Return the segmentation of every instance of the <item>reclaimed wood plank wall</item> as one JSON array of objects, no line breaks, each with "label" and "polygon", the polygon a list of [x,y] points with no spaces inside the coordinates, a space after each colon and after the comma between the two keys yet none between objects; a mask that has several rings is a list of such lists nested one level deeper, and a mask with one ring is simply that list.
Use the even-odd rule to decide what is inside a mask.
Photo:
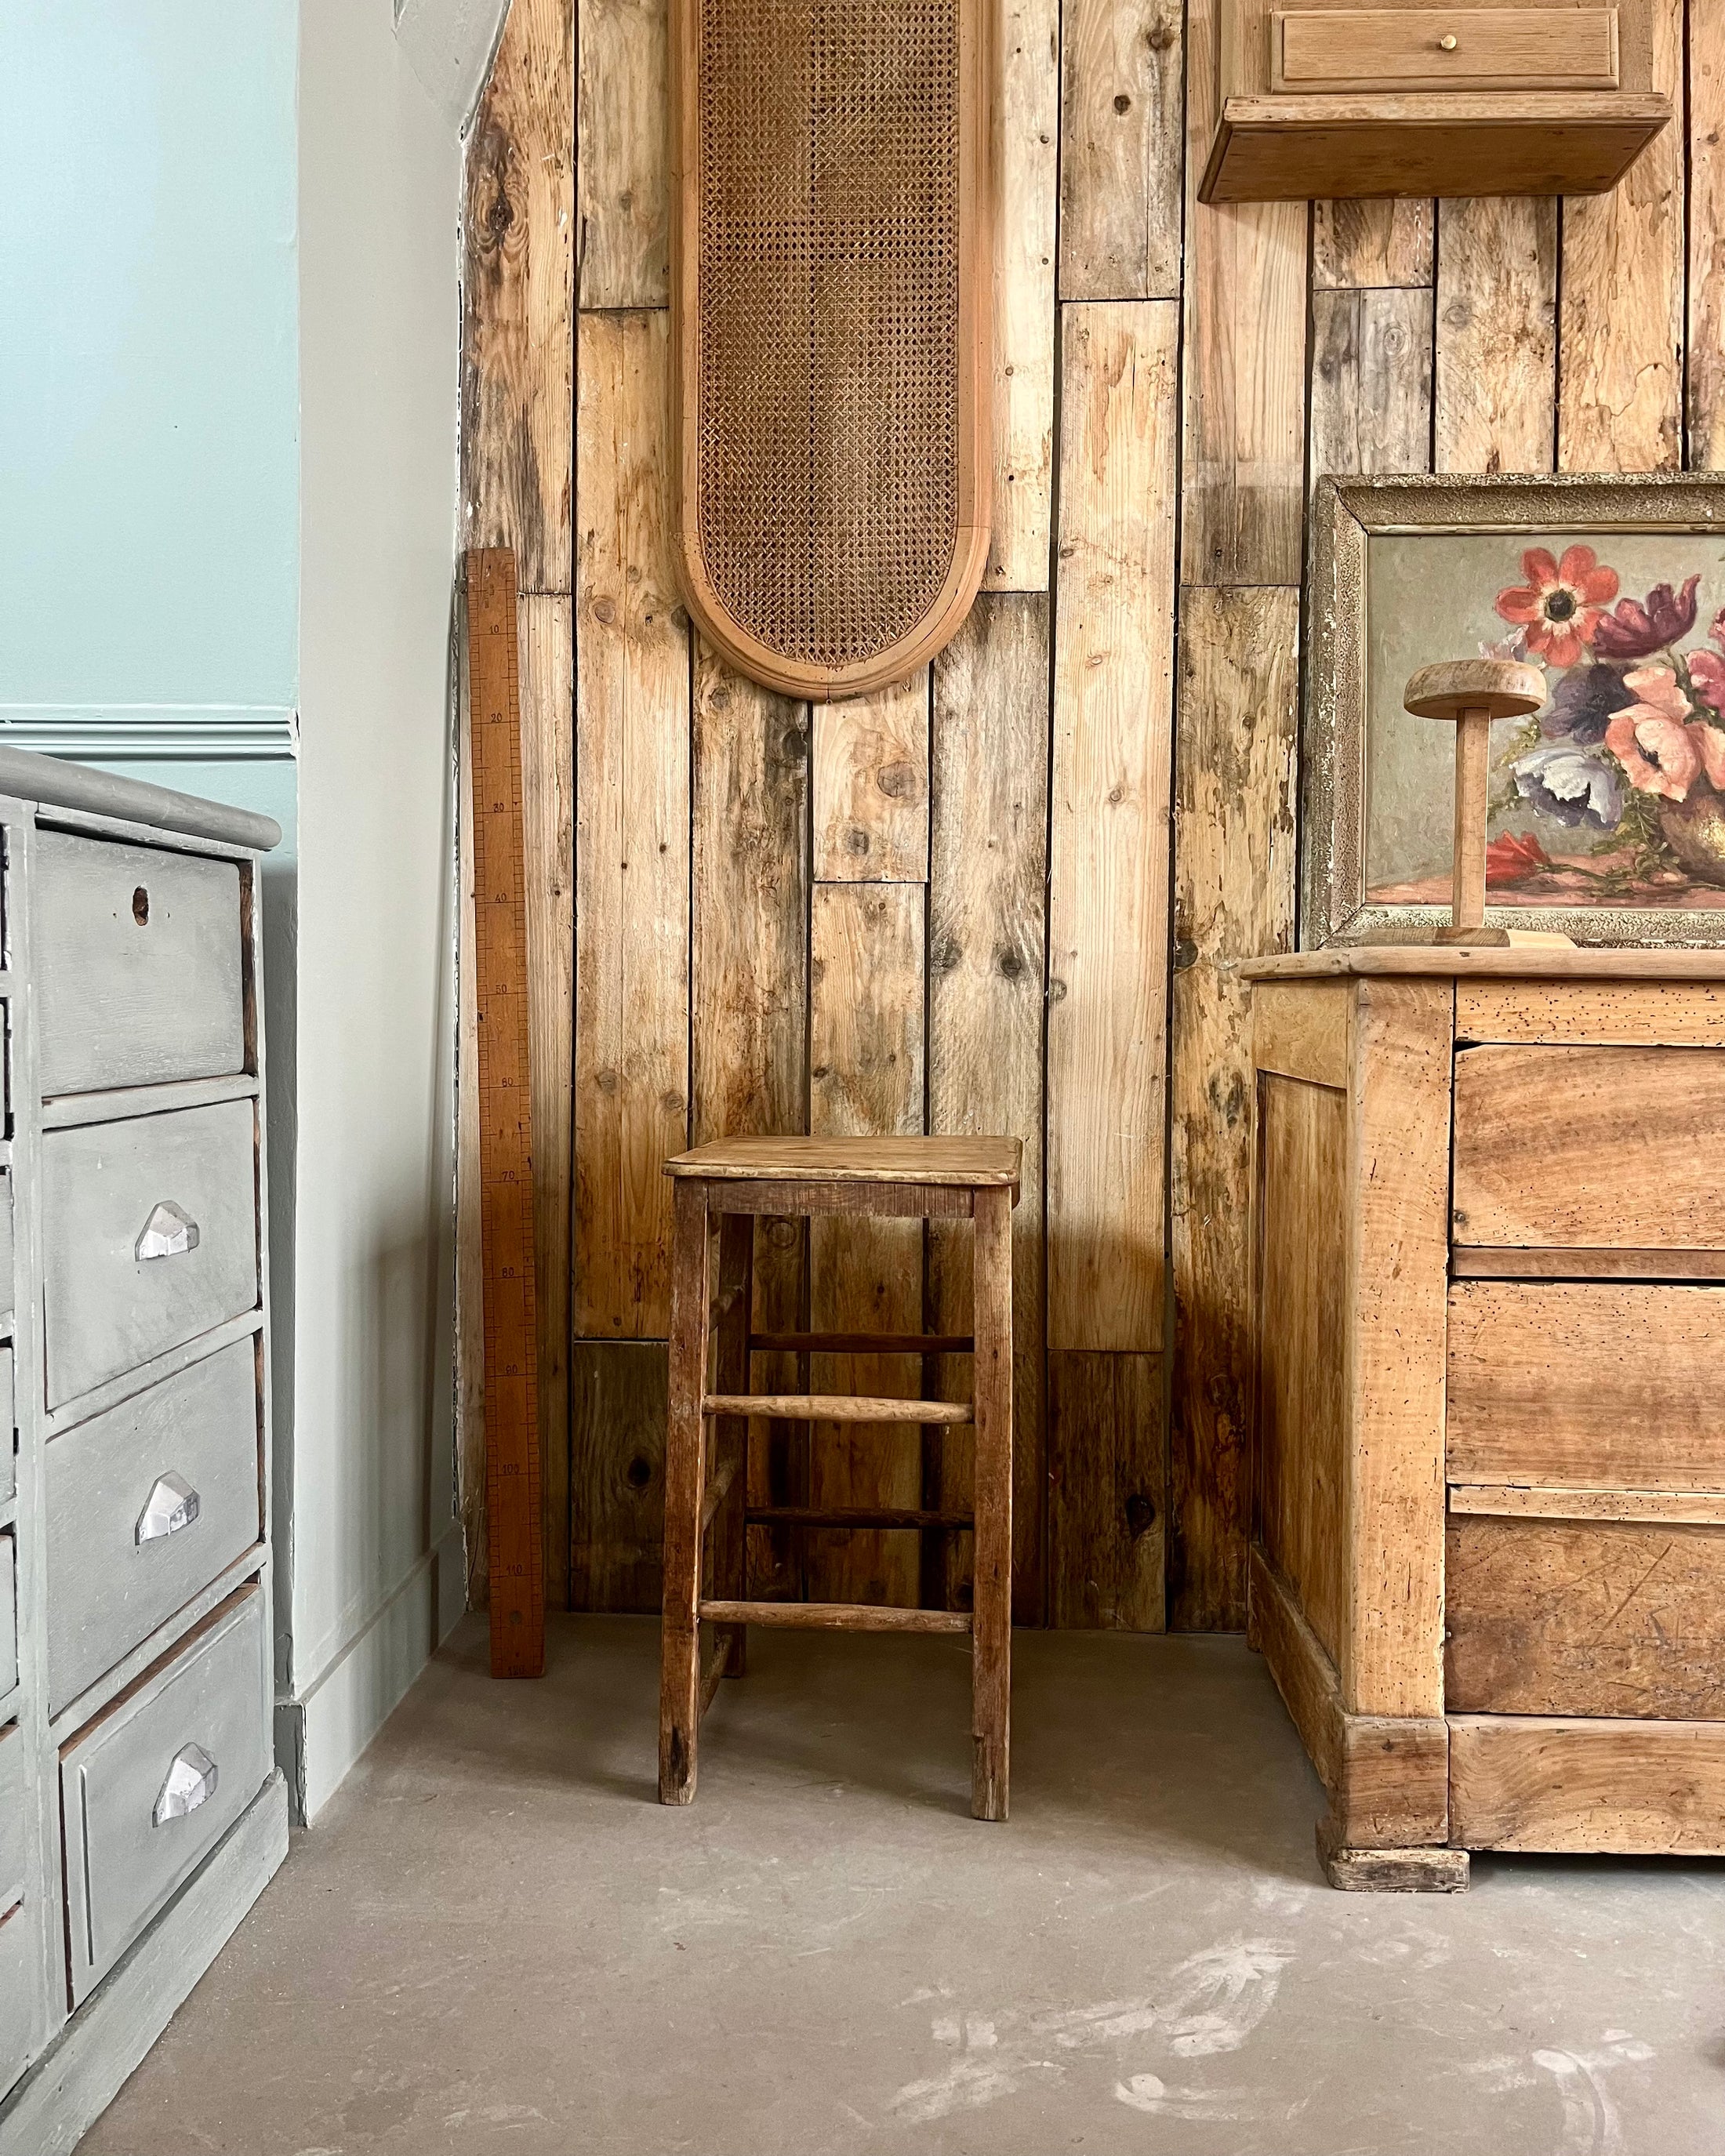
[{"label": "reclaimed wood plank wall", "polygon": [[[1603,199],[1199,207],[1194,186],[1214,118],[1216,0],[1001,0],[996,21],[995,534],[982,596],[959,637],[916,681],[853,706],[799,706],[739,680],[694,637],[676,599],[666,544],[667,245],[666,37],[663,0],[515,0],[469,151],[463,448],[466,536],[521,555],[534,972],[534,1070],[550,1599],[583,1609],[655,1609],[668,1297],[665,1152],[723,1132],[1016,1130],[1027,1139],[1026,1196],[1017,1219],[1017,1617],[1065,1625],[1228,1630],[1243,1622],[1249,1062],[1240,960],[1292,941],[1305,508],[1322,472],[1654,470],[1725,465],[1725,12],[1708,0],[1654,1],[1655,68],[1681,116],[1615,195]],[[968,1301],[965,1238],[896,1222],[840,1236],[781,1221],[758,1235],[757,1323],[959,1328]],[[961,1445],[758,1425],[751,1435],[751,1489],[778,1502],[959,1502],[969,1468]],[[963,1601],[969,1560],[960,1537],[932,1564],[910,1535],[755,1533],[754,1592]],[[886,1358],[865,1370],[833,1358],[822,1386],[947,1392],[968,1373]],[[469,1321],[463,1327],[464,1512],[477,1527],[481,1443]],[[463,1182],[464,1312],[471,1316],[471,1192]],[[761,1359],[757,1384],[798,1380]]]}]

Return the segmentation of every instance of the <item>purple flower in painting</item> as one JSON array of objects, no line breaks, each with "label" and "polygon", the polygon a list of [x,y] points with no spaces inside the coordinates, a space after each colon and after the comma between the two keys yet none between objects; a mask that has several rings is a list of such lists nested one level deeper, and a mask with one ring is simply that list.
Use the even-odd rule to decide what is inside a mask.
[{"label": "purple flower in painting", "polygon": [[1619,601],[1615,610],[1599,619],[1592,642],[1599,656],[1616,660],[1635,660],[1673,645],[1695,626],[1699,575],[1690,576],[1677,595],[1669,583],[1654,587],[1644,603],[1625,597]]},{"label": "purple flower in painting", "polygon": [[1612,667],[1595,665],[1574,669],[1558,680],[1551,708],[1541,716],[1541,731],[1549,738],[1566,738],[1577,745],[1594,745],[1603,741],[1612,715],[1635,701],[1635,693],[1625,685],[1622,675]]},{"label": "purple flower in painting", "polygon": [[1511,767],[1519,792],[1540,814],[1573,829],[1586,821],[1603,831],[1615,830],[1621,819],[1623,798],[1619,775],[1602,759],[1571,743],[1559,742],[1539,747],[1516,761]]}]

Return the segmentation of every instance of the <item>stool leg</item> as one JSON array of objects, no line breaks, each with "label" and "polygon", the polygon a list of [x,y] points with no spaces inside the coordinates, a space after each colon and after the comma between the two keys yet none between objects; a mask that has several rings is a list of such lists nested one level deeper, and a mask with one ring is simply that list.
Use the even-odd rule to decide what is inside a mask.
[{"label": "stool leg", "polygon": [[700,1693],[701,1515],[704,1496],[705,1448],[701,1403],[706,1383],[709,1297],[706,1188],[696,1179],[680,1178],[675,1182],[668,1424],[666,1442],[659,1796],[664,1804],[688,1804],[695,1797]]},{"label": "stool leg", "polygon": [[1013,1378],[1010,1193],[1002,1188],[978,1190],[974,1202],[974,1578],[973,1617],[973,1815],[980,1820],[1004,1820],[1009,1810],[1012,1556],[1012,1458]]},{"label": "stool leg", "polygon": [[[716,1390],[733,1394],[747,1394],[750,1389],[749,1334],[752,1322],[752,1215],[721,1214],[718,1274],[721,1312],[717,1328]],[[722,1472],[728,1460],[732,1468],[730,1491],[713,1522],[715,1593],[717,1599],[743,1599],[747,1595],[747,1419],[726,1416],[716,1423],[716,1471]],[[744,1671],[747,1627],[719,1627],[718,1641],[726,1676],[741,1676]]]}]

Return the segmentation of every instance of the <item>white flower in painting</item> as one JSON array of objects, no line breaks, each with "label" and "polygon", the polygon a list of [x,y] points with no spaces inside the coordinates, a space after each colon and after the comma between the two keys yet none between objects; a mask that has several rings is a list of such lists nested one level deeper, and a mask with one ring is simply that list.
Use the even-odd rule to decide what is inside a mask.
[{"label": "white flower in painting", "polygon": [[1604,832],[1615,829],[1621,819],[1623,800],[1621,783],[1616,772],[1597,754],[1568,742],[1543,744],[1517,760],[1511,767],[1519,793],[1544,815],[1572,828],[1588,821]]}]

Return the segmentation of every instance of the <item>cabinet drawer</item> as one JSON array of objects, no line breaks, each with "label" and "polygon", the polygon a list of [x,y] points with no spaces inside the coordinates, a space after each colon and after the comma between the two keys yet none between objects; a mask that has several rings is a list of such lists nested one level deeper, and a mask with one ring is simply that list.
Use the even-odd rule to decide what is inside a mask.
[{"label": "cabinet drawer", "polygon": [[1725,1288],[1609,1283],[1470,1282],[1452,1286],[1448,1301],[1446,1473],[1450,1482],[1517,1483],[1611,1489],[1725,1491],[1725,1414],[1721,1413],[1719,1372],[1725,1364]]},{"label": "cabinet drawer", "polygon": [[12,1532],[0,1532],[0,1707],[3,1706],[18,1683],[15,1559],[15,1543]]},{"label": "cabinet drawer", "polygon": [[1564,8],[1558,26],[1549,8],[1405,7],[1374,9],[1327,8],[1273,13],[1271,18],[1271,87],[1276,91],[1499,90],[1523,92],[1553,88],[1615,90],[1620,80],[1616,8],[1603,7]]},{"label": "cabinet drawer", "polygon": [[1725,1149],[1725,1049],[1484,1046],[1460,1051],[1455,1057],[1452,1232],[1458,1246],[1679,1250],[1725,1249],[1725,1180],[1717,1166]]},{"label": "cabinet drawer", "polygon": [[0,1345],[0,1502],[13,1496],[16,1489],[16,1415],[13,1350],[10,1344]]},{"label": "cabinet drawer", "polygon": [[32,870],[32,934],[39,1086],[45,1096],[238,1073],[245,1061],[240,873],[234,863],[43,830],[37,838]]},{"label": "cabinet drawer", "polygon": [[127,1402],[50,1440],[45,1455],[48,1539],[48,1633],[50,1712],[59,1712],[259,1540],[260,1530],[259,1418],[254,1342],[244,1338]]},{"label": "cabinet drawer", "polygon": [[1445,1559],[1445,1707],[1447,1712],[1705,1721],[1725,1718],[1725,1527],[1451,1517],[1447,1529]]},{"label": "cabinet drawer", "polygon": [[81,1999],[219,1840],[261,1786],[270,1768],[270,1734],[265,1718],[265,1635],[261,1592],[253,1584],[223,1604],[176,1657],[146,1677],[64,1749],[60,1760],[73,1997]]},{"label": "cabinet drawer", "polygon": [[259,1285],[253,1102],[244,1100],[172,1113],[48,1132],[43,1137],[43,1252],[47,1404],[52,1409],[225,1320],[256,1308]]},{"label": "cabinet drawer", "polygon": [[9,1336],[13,1329],[15,1303],[13,1183],[10,1171],[0,1171],[0,1332]]},{"label": "cabinet drawer", "polygon": [[15,1726],[0,1736],[0,2096],[27,2065],[39,2021],[43,1973],[34,1903],[35,1881],[30,1876],[30,1846],[27,1827],[28,1790],[24,1737]]}]

